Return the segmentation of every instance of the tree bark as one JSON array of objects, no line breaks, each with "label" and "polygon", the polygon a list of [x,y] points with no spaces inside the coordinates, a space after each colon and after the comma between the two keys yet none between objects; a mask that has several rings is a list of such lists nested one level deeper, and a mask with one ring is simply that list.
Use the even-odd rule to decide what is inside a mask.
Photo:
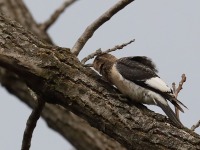
[{"label": "tree bark", "polygon": [[111,86],[105,82],[91,69],[83,67],[77,58],[71,53],[69,49],[57,47],[43,42],[32,34],[23,29],[23,27],[13,21],[7,19],[1,15],[0,18],[0,65],[5,68],[16,73],[37,95],[39,95],[48,102],[53,104],[57,104],[71,111],[77,115],[83,118],[92,125],[120,143],[128,149],[200,149],[200,136],[186,128],[182,129],[179,129],[175,127],[163,116],[150,111],[142,105],[138,104],[129,104],[121,101],[112,94],[116,94],[116,90]]},{"label": "tree bark", "polygon": [[[42,113],[42,117],[44,118],[47,123],[49,127],[53,129],[59,133],[71,143],[75,147],[82,150],[90,148],[95,150],[108,149],[114,149],[118,150],[125,149],[117,142],[101,132],[96,129],[92,127],[85,121],[62,107],[55,105],[47,104],[45,108]],[[38,24],[35,22],[30,13],[24,4],[21,0],[0,0],[0,10],[5,14],[15,20],[19,22],[27,29],[45,41],[52,44],[52,42],[48,34],[39,28]],[[12,94],[16,96],[22,101],[28,105],[32,108],[34,107],[36,98],[35,94],[29,89],[22,79],[21,79],[15,74],[5,69],[0,68],[0,81],[3,86]]]}]

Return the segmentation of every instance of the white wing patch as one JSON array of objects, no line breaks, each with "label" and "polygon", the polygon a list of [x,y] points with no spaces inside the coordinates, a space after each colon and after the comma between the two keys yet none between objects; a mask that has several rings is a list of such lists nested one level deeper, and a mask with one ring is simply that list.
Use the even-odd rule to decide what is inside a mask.
[{"label": "white wing patch", "polygon": [[171,88],[169,88],[167,84],[161,79],[159,77],[156,77],[149,79],[144,82],[149,86],[162,92],[171,92]]}]

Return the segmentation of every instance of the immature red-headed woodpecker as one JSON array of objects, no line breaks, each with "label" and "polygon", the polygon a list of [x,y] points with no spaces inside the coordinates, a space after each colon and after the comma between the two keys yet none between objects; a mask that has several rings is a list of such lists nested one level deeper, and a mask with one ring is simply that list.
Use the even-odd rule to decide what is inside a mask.
[{"label": "immature red-headed woodpecker", "polygon": [[168,100],[181,111],[184,112],[180,106],[181,105],[187,108],[186,106],[176,99],[172,90],[157,74],[157,70],[153,62],[148,58],[144,56],[126,57],[118,59],[114,56],[110,54],[104,53],[105,54],[98,55],[95,59],[93,63],[93,67],[105,78],[112,84],[116,86],[122,94],[137,102],[147,104],[151,104],[156,105],[162,108],[162,109],[174,124],[178,126],[183,126],[173,111],[168,104],[167,100]]}]

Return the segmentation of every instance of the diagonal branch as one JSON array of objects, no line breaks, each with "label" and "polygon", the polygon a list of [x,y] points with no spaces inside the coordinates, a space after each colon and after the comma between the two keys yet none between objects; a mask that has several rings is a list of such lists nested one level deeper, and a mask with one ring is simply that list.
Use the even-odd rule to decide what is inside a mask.
[{"label": "diagonal branch", "polygon": [[83,33],[76,42],[71,50],[71,52],[75,54],[77,57],[78,55],[79,54],[81,50],[89,39],[90,39],[96,30],[103,24],[107,21],[114,15],[121,10],[126,6],[135,0],[121,0],[118,2],[103,14],[96,20],[90,25],[89,25]]},{"label": "diagonal branch", "polygon": [[39,25],[40,29],[44,31],[46,31],[52,24],[56,22],[56,21],[65,10],[67,8],[72,4],[78,0],[66,0],[62,5],[62,6],[55,11],[54,14],[52,14],[50,18],[45,22]]}]

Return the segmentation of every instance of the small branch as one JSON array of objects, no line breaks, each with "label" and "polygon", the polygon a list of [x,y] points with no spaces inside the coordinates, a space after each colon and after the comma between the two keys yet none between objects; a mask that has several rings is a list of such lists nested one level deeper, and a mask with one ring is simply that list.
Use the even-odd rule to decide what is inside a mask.
[{"label": "small branch", "polygon": [[89,39],[90,39],[96,30],[103,24],[107,21],[114,15],[121,10],[126,6],[135,0],[121,0],[118,2],[103,14],[96,20],[90,25],[89,25],[83,33],[76,42],[71,50],[71,52],[75,54],[77,57],[78,55],[79,54],[81,50]]},{"label": "small branch", "polygon": [[109,53],[113,51],[115,51],[119,49],[122,49],[126,46],[130,44],[136,40],[134,39],[126,43],[120,44],[122,45],[117,45],[114,47],[103,52],[104,53]]},{"label": "small branch", "polygon": [[52,14],[50,18],[45,22],[41,24],[40,25],[40,29],[46,31],[59,17],[64,11],[64,10],[72,4],[78,0],[66,0],[62,5],[62,6],[55,11],[54,14]]},{"label": "small branch", "polygon": [[193,131],[200,126],[200,119],[196,124],[191,127],[192,132]]},{"label": "small branch", "polygon": [[45,101],[40,99],[39,97],[38,100],[36,107],[33,110],[28,119],[26,125],[26,129],[25,129],[23,137],[21,150],[29,150],[31,143],[32,136],[35,126],[36,128],[37,121],[40,117],[40,115],[45,105]]},{"label": "small branch", "polygon": [[182,78],[180,82],[179,81],[179,85],[175,92],[175,96],[177,97],[179,93],[182,89],[182,85],[183,87],[184,82],[186,82],[186,78],[185,74],[182,74],[181,78],[182,76]]},{"label": "small branch", "polygon": [[[177,98],[180,91],[182,90],[184,82],[186,82],[186,78],[185,74],[182,74],[181,78],[181,82],[180,80],[179,85],[177,89],[174,81],[172,84],[172,88],[175,95],[175,98]],[[175,112],[178,119],[180,118],[179,115],[179,110],[176,106],[175,108]]]},{"label": "small branch", "polygon": [[[83,65],[89,60],[100,54],[105,53],[109,53],[113,51],[115,51],[119,49],[122,49],[126,46],[130,44],[136,40],[134,39],[126,43],[120,44],[122,45],[117,45],[114,47],[105,51],[101,51],[101,49],[96,50],[94,53],[92,53],[83,59],[82,60],[81,62]],[[84,65],[87,67],[92,67],[90,64],[86,64],[88,65]]]},{"label": "small branch", "polygon": [[102,53],[101,49],[96,50],[94,53],[92,53],[86,57],[81,60],[81,63],[84,64],[89,60]]}]

